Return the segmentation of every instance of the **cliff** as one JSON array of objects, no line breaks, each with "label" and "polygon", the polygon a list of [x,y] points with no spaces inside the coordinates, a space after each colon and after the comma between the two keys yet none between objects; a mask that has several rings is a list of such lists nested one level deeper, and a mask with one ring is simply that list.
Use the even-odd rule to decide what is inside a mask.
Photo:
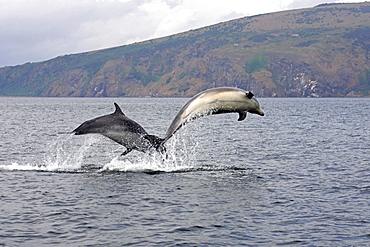
[{"label": "cliff", "polygon": [[47,61],[0,68],[0,95],[35,96],[151,96],[155,97],[166,96],[191,96],[206,88],[222,86],[235,86],[252,91],[259,97],[317,97],[340,96],[370,96],[370,2],[351,4],[324,4],[313,8],[279,12],[242,18],[162,38],[124,46],[78,54],[61,56]]}]

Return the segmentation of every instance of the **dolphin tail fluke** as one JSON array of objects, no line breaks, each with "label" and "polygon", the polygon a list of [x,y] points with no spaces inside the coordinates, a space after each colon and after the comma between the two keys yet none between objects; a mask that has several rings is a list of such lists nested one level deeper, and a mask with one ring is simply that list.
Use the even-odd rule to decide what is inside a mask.
[{"label": "dolphin tail fluke", "polygon": [[162,154],[166,152],[166,149],[164,145],[165,139],[159,137],[154,135],[147,135],[143,137],[148,140],[158,152],[162,153]]}]

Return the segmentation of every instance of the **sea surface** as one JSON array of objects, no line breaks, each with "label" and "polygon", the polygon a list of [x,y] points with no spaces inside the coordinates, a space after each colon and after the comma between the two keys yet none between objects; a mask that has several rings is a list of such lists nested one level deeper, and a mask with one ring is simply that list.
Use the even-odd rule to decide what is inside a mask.
[{"label": "sea surface", "polygon": [[244,121],[237,121],[238,114],[224,114],[200,118],[181,128],[167,144],[168,156],[165,160],[158,154],[147,154],[135,151],[121,158],[123,147],[100,135],[75,136],[68,133],[85,121],[114,111],[113,103],[117,102],[128,117],[138,122],[151,134],[163,136],[177,112],[188,99],[164,98],[41,98],[1,97],[0,102],[0,246],[258,246],[370,246],[370,98],[259,98],[265,117],[249,114]]}]

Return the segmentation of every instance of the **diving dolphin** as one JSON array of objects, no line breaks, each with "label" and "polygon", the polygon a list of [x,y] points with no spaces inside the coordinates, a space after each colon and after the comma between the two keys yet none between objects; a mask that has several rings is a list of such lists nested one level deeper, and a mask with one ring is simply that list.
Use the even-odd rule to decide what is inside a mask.
[{"label": "diving dolphin", "polygon": [[114,102],[115,108],[115,112],[111,114],[99,117],[86,121],[74,130],[71,132],[76,135],[80,135],[92,133],[96,133],[101,134],[122,145],[127,149],[120,155],[125,155],[134,150],[145,152],[149,150],[154,148],[161,153],[165,151],[164,145],[160,145],[164,140],[154,135],[149,135],[141,125],[125,116],[120,107]]},{"label": "diving dolphin", "polygon": [[211,89],[201,92],[188,101],[177,114],[171,124],[166,133],[163,143],[167,141],[177,131],[185,124],[192,120],[203,116],[215,114],[230,113],[235,112],[239,113],[239,117],[238,121],[242,121],[246,118],[247,112],[264,116],[264,112],[262,111],[258,102],[254,97],[253,99],[254,93],[235,88],[222,87]]}]

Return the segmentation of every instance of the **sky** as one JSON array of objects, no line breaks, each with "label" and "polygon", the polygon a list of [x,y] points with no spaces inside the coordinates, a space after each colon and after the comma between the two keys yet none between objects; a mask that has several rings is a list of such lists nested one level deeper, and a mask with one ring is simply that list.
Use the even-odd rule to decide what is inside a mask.
[{"label": "sky", "polygon": [[[312,7],[322,3],[344,2],[333,0],[216,0],[0,0],[0,67],[18,65],[30,62],[38,62],[50,59],[58,56],[114,47],[166,36],[242,17],[299,8]],[[358,2],[359,0],[345,0],[345,2]]]}]

